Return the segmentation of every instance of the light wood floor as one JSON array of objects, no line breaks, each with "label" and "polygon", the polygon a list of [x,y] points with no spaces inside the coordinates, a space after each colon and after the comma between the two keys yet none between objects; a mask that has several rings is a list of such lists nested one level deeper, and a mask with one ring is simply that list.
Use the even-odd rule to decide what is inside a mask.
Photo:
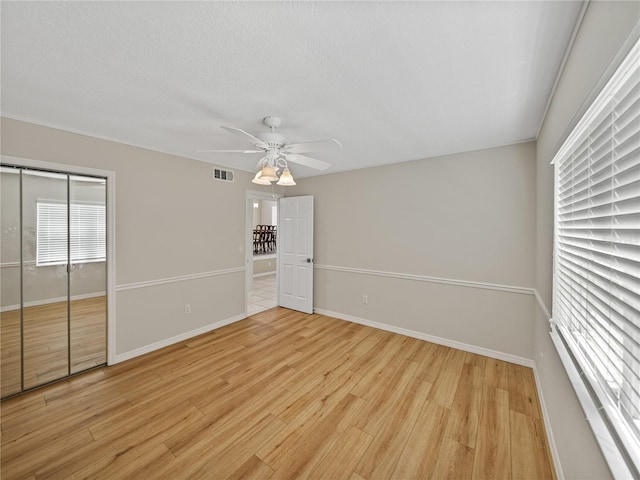
[{"label": "light wood floor", "polygon": [[[106,363],[106,296],[70,301],[70,333],[67,326],[68,317],[67,302],[58,302],[37,306],[26,307],[23,314],[24,326],[23,338],[24,342],[24,387],[27,389],[67,376],[69,372],[69,359],[72,374]],[[0,344],[1,348],[0,361],[0,397],[4,397],[21,391],[21,344],[20,309],[0,313]],[[71,340],[70,358],[68,350],[69,336]]]},{"label": "light wood floor", "polygon": [[2,402],[1,471],[2,480],[43,478],[142,479],[377,479],[554,478],[531,369],[316,314],[310,315],[276,308],[201,336],[126,362],[101,369]]}]

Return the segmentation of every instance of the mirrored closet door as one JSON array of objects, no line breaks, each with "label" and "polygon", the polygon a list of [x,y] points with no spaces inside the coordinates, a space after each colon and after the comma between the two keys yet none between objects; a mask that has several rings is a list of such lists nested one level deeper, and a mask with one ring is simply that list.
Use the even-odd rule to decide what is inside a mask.
[{"label": "mirrored closet door", "polygon": [[1,169],[0,255],[1,289],[1,394],[2,398],[51,382],[106,363],[106,179],[3,165]]}]

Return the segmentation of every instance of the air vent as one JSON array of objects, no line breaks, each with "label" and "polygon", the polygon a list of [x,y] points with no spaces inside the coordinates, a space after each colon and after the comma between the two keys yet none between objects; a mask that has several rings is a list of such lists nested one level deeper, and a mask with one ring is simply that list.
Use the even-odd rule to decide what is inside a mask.
[{"label": "air vent", "polygon": [[224,181],[233,183],[234,181],[234,172],[231,170],[225,170],[217,168],[213,168],[213,178],[216,180]]}]

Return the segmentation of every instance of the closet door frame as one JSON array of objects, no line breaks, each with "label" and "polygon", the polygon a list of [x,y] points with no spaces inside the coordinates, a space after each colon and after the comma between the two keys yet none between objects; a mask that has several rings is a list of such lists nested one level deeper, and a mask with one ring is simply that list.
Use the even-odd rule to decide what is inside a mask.
[{"label": "closet door frame", "polygon": [[32,168],[51,171],[55,173],[103,177],[107,179],[106,191],[107,223],[107,256],[106,263],[107,283],[106,287],[107,297],[107,365],[112,365],[116,363],[116,301],[115,295],[116,291],[115,285],[116,271],[115,266],[116,262],[115,233],[115,209],[116,173],[112,171],[78,166],[70,164],[57,163],[18,157],[2,155],[0,159],[0,163],[19,167]]}]

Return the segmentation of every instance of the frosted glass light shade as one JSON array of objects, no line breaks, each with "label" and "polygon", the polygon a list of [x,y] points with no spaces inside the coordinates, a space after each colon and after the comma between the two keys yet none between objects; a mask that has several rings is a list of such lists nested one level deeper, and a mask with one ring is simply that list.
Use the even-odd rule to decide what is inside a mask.
[{"label": "frosted glass light shade", "polygon": [[275,169],[272,167],[266,166],[261,169],[261,173],[260,178],[270,181],[274,181],[278,180],[278,178]]},{"label": "frosted glass light shade", "polygon": [[252,179],[252,183],[260,185],[270,185],[271,183],[272,182],[267,179],[266,179],[261,176],[261,172],[257,172],[253,180]]},{"label": "frosted glass light shade", "polygon": [[288,168],[284,168],[279,181],[278,180],[277,185],[289,186],[296,185],[296,184]]}]

